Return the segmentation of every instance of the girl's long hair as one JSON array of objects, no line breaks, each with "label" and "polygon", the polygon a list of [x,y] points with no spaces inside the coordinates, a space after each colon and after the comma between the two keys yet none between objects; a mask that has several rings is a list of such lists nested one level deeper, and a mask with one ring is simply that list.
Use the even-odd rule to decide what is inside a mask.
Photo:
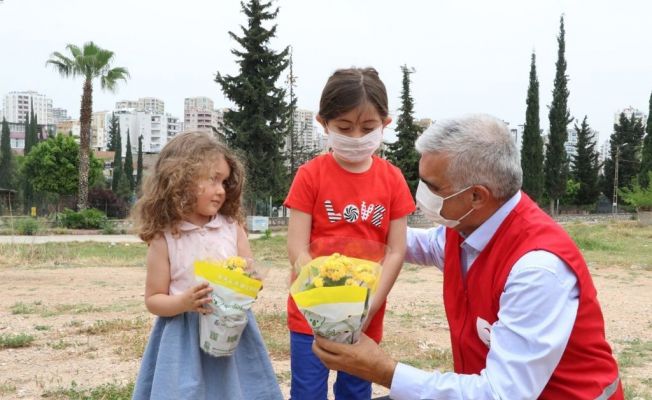
[{"label": "girl's long hair", "polygon": [[148,243],[165,230],[169,230],[174,234],[178,234],[178,224],[193,211],[197,200],[196,195],[198,181],[212,172],[207,169],[211,162],[221,156],[225,159],[230,168],[230,174],[225,183],[225,200],[219,211],[219,213],[241,224],[245,221],[242,212],[242,195],[245,178],[244,166],[233,152],[215,138],[203,132],[187,132],[174,137],[162,150],[152,172],[145,180],[143,193],[132,210],[131,217],[134,221],[136,232],[141,239]]}]

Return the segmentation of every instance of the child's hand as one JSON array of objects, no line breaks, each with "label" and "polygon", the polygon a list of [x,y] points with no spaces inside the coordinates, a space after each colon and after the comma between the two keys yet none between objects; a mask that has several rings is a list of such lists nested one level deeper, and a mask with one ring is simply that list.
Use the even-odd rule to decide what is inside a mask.
[{"label": "child's hand", "polygon": [[203,314],[207,314],[211,312],[210,307],[205,307],[205,305],[210,303],[211,299],[209,294],[212,290],[207,281],[202,283],[188,289],[181,295],[184,311],[194,311]]}]

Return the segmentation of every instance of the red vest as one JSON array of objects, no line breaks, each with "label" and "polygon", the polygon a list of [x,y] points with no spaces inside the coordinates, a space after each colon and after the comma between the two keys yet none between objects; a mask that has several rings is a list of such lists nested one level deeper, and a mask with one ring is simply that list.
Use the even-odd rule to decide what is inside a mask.
[{"label": "red vest", "polygon": [[[570,267],[577,277],[580,293],[577,316],[566,348],[559,363],[541,394],[540,399],[597,399],[612,384],[618,380],[618,367],[605,337],[603,316],[596,297],[597,293],[585,262],[579,250],[567,233],[522,192],[521,200],[504,221],[470,268],[465,278],[461,274],[460,256],[463,239],[455,230],[447,229],[446,238],[444,276],[444,304],[450,328],[455,373],[478,374],[486,367],[486,358],[489,350],[479,337],[476,326],[477,319],[482,318],[492,325],[498,318],[500,296],[503,292],[507,278],[515,262],[528,252],[536,250],[544,250],[556,255]],[[617,382],[618,388],[609,399],[624,399],[621,385]]]}]

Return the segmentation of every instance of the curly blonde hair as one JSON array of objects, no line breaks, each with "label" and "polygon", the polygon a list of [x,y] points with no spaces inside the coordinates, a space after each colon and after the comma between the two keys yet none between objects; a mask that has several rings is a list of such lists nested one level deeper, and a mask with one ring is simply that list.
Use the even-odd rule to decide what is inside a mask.
[{"label": "curly blonde hair", "polygon": [[230,167],[230,174],[224,184],[226,194],[224,203],[220,208],[219,213],[243,225],[244,219],[242,211],[242,195],[245,178],[244,167],[236,155],[226,146],[208,134],[200,132],[186,132],[175,137],[162,149],[153,171],[145,181],[142,195],[133,208],[131,216],[135,224],[136,232],[141,239],[148,243],[166,230],[170,230],[174,234],[178,234],[178,224],[193,211],[197,200],[196,189],[199,180],[208,176],[207,166],[215,159],[222,156]]}]

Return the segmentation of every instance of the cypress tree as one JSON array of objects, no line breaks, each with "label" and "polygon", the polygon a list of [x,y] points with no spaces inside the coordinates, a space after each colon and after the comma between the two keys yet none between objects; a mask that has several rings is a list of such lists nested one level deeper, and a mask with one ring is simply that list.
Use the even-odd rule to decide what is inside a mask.
[{"label": "cypress tree", "polygon": [[597,202],[600,191],[598,179],[600,165],[598,152],[596,148],[596,138],[595,132],[589,126],[585,115],[580,128],[576,123],[574,127],[577,134],[577,154],[572,157],[572,173],[573,179],[580,185],[577,194],[576,192],[575,204],[582,205],[588,205]]},{"label": "cypress tree", "polygon": [[285,195],[287,184],[284,148],[288,113],[284,89],[275,86],[280,75],[288,65],[288,47],[279,52],[272,51],[269,41],[276,36],[276,24],[268,29],[263,26],[265,22],[274,20],[278,13],[278,8],[271,10],[271,1],[249,0],[246,4],[242,2],[242,9],[248,20],[247,26],[242,28],[242,37],[230,31],[230,35],[244,50],[233,49],[231,53],[236,56],[240,74],[232,76],[217,72],[215,80],[220,86],[225,96],[236,105],[235,109],[224,114],[225,135],[228,143],[232,148],[239,150],[248,170],[248,207],[251,212],[256,213],[256,203],[266,204],[270,196],[276,201],[280,201]]},{"label": "cypress tree", "polygon": [[122,157],[121,152],[122,148],[121,141],[121,135],[117,135],[115,138],[115,145],[113,167],[113,172],[111,186],[113,192],[117,194],[119,184],[122,173]]},{"label": "cypress tree", "polygon": [[116,138],[120,135],[120,131],[119,118],[115,116],[115,113],[113,113],[109,122],[109,127],[107,145],[107,151],[115,151],[116,145],[115,147]]},{"label": "cypress tree", "polygon": [[401,66],[402,74],[402,85],[400,113],[397,122],[396,133],[397,131],[397,141],[388,145],[388,150],[387,158],[401,170],[410,188],[411,194],[415,194],[419,179],[418,166],[420,157],[414,146],[415,141],[421,132],[421,128],[414,123],[414,102],[410,92],[410,74],[415,72],[415,70],[405,65]]},{"label": "cypress tree", "polygon": [[14,177],[15,169],[13,155],[11,150],[10,135],[10,131],[9,126],[5,118],[2,119],[2,127],[0,141],[0,188],[13,189]]},{"label": "cypress tree", "polygon": [[[33,201],[33,189],[30,177],[21,167],[21,174],[23,209],[23,214],[29,214]],[[31,134],[31,122],[30,118],[33,113],[31,111],[25,115],[25,123],[24,128],[25,132],[24,137],[24,150],[23,155],[27,156],[35,144]]]},{"label": "cypress tree", "polygon": [[523,174],[523,189],[533,200],[538,201],[542,200],[544,186],[543,155],[543,141],[541,136],[539,110],[539,84],[536,71],[536,55],[532,52],[529,80],[529,84],[526,102],[526,118],[524,127],[521,154],[521,163]]},{"label": "cypress tree", "polygon": [[639,180],[641,187],[648,187],[649,183],[648,172],[652,171],[652,93],[651,93],[649,102],[649,106],[648,117],[645,130],[646,134],[645,138],[643,142],[643,146],[641,154],[641,165],[639,175]]},{"label": "cypress tree", "polygon": [[126,153],[124,163],[124,173],[126,177],[129,184],[129,187],[133,193],[135,185],[133,174],[133,159],[131,147],[130,136],[128,129],[127,138],[126,149]]},{"label": "cypress tree", "polygon": [[143,162],[142,143],[143,137],[141,134],[138,138],[138,144],[137,163],[136,186],[136,192],[139,194],[142,186],[143,172]]},{"label": "cypress tree", "polygon": [[550,131],[544,167],[545,175],[545,187],[550,203],[550,213],[555,215],[555,202],[562,197],[566,190],[568,170],[568,160],[564,145],[567,139],[567,126],[572,121],[568,107],[569,92],[567,87],[568,79],[566,74],[565,45],[565,34],[563,15],[560,19],[560,33],[558,39],[558,58],[556,64],[556,74],[554,83],[552,104],[549,111]]}]

